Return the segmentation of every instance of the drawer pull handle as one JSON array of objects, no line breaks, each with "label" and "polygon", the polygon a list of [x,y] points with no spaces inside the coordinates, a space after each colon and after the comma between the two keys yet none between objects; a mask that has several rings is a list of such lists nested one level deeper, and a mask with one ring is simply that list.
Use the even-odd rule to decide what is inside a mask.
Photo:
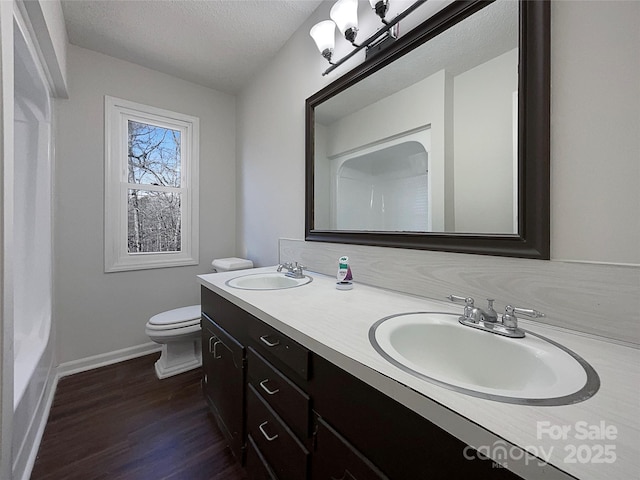
[{"label": "drawer pull handle", "polygon": [[340,479],[338,479],[332,476],[331,479],[332,480],[358,480],[347,470],[349,469],[346,469],[343,475]]},{"label": "drawer pull handle", "polygon": [[269,436],[264,429],[264,426],[267,425],[268,421],[266,421],[259,425],[259,429],[267,441],[271,442],[272,441],[278,438],[278,434],[272,435],[274,436]]},{"label": "drawer pull handle", "polygon": [[274,390],[269,390],[269,388],[265,385],[269,380],[270,379],[266,379],[259,383],[259,384],[262,389],[269,395],[273,395],[279,392],[279,389],[277,388]]},{"label": "drawer pull handle", "polygon": [[266,345],[269,347],[274,347],[280,344],[280,342],[281,341],[277,340],[274,342],[269,341],[268,339],[269,335],[262,335],[264,336],[260,336],[260,340]]}]

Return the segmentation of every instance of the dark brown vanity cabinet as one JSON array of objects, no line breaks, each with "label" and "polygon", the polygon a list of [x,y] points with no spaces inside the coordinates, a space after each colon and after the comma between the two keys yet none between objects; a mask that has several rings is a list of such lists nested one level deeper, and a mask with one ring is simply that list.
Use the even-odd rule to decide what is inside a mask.
[{"label": "dark brown vanity cabinet", "polygon": [[[202,289],[203,358],[204,376],[203,385],[205,396],[238,459],[243,462],[252,479],[303,480],[308,478],[310,465],[311,425],[311,400],[304,388],[309,377],[311,352],[276,330],[209,290]],[[232,402],[234,409],[228,408]]]},{"label": "dark brown vanity cabinet", "polygon": [[304,443],[300,440],[279,415],[272,409],[267,401],[256,391],[251,383],[248,388],[247,415],[247,426],[248,434],[255,442],[257,449],[265,459],[265,468],[271,469],[279,480],[303,480],[307,478],[310,454]]},{"label": "dark brown vanity cabinet", "polygon": [[342,436],[320,417],[317,417],[315,425],[313,458],[311,480],[341,479],[348,480],[385,480],[389,479],[374,464],[359,452]]},{"label": "dark brown vanity cabinet", "polygon": [[248,442],[246,463],[245,467],[248,474],[249,479],[254,480],[278,480],[275,474],[268,464],[266,460],[257,447],[251,435],[249,435],[247,440]]},{"label": "dark brown vanity cabinet", "polygon": [[255,319],[249,326],[247,406],[247,431],[258,456],[262,458],[263,469],[273,473],[278,480],[307,480],[310,464],[311,400],[309,395],[290,378],[294,378],[304,386],[310,374],[310,352],[278,331]]},{"label": "dark brown vanity cabinet", "polygon": [[490,461],[470,453],[466,444],[418,414],[296,342],[275,328],[263,322],[231,302],[202,287],[204,393],[236,456],[242,461],[251,480],[382,480],[474,478],[515,479],[520,478],[505,468],[498,468]]},{"label": "dark brown vanity cabinet", "polygon": [[219,426],[226,437],[232,451],[238,460],[242,462],[245,440],[244,422],[245,382],[246,348],[204,313],[201,322],[202,331],[203,385],[204,395]]},{"label": "dark brown vanity cabinet", "polygon": [[294,383],[250,346],[248,352],[248,382],[252,389],[257,393],[294,433],[297,437],[303,439],[308,437],[310,432],[310,423],[311,401],[309,395]]}]

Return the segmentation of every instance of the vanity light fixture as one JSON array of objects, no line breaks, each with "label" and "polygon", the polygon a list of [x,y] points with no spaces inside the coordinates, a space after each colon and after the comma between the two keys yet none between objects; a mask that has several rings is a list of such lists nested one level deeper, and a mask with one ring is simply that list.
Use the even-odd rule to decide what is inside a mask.
[{"label": "vanity light fixture", "polygon": [[369,0],[371,7],[380,18],[382,22],[386,25],[388,23],[385,19],[386,14],[388,10],[389,2],[388,0]]},{"label": "vanity light fixture", "polygon": [[[369,0],[371,7],[380,18],[384,25],[359,45],[355,41],[358,31],[358,20],[357,16],[358,0],[338,0],[333,6],[330,11],[331,20],[322,21],[312,27],[310,33],[323,57],[329,62],[330,66],[322,75],[326,75],[364,48],[366,48],[366,58],[384,49],[397,38],[398,23],[427,0],[418,0],[390,21],[385,18],[389,8],[389,0]],[[335,29],[336,25],[346,40],[350,42],[355,48],[336,63],[332,62],[332,56],[335,45]]]},{"label": "vanity light fixture", "polygon": [[326,20],[318,23],[311,28],[310,33],[311,36],[314,40],[318,49],[324,58],[332,64],[331,60],[335,44],[335,32],[336,24],[331,20]]},{"label": "vanity light fixture", "polygon": [[330,11],[330,18],[336,25],[347,41],[349,41],[352,45],[357,46],[354,42],[358,31],[358,18],[357,16],[358,0],[338,0],[333,6]]}]

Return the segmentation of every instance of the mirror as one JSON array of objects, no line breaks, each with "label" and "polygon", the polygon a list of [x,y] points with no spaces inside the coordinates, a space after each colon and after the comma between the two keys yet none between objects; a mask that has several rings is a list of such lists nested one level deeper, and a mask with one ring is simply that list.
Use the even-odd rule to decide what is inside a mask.
[{"label": "mirror", "polygon": [[384,50],[306,100],[306,240],[425,249],[549,259],[549,9],[548,2],[499,0],[495,2],[454,2]]}]

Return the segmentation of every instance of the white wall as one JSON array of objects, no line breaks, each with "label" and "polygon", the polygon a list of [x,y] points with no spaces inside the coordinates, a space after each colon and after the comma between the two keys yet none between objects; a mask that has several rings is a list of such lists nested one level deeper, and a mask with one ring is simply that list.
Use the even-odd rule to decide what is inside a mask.
[{"label": "white wall", "polygon": [[640,264],[640,145],[640,2],[634,1],[552,2],[552,41],[551,222],[552,253],[555,258]]},{"label": "white wall", "polygon": [[[640,173],[640,116],[640,56],[636,53],[640,40],[640,2],[576,1],[552,3],[552,28],[551,237],[551,254],[553,259],[640,264],[640,190],[636,186]],[[307,32],[314,23],[327,17],[330,2],[326,2],[292,37],[279,54],[238,98],[238,236],[240,253],[246,253],[259,265],[273,264],[278,261],[277,237],[304,238],[304,100],[346,70],[340,68],[327,77],[321,77],[327,63],[318,53]]]},{"label": "white wall", "polygon": [[[54,280],[58,346],[58,358],[61,363],[143,344],[150,341],[143,331],[149,317],[164,310],[199,303],[199,289],[195,275],[211,271],[210,263],[213,258],[232,256],[235,252],[235,101],[234,97],[129,63],[71,45],[68,54],[69,78],[69,100],[56,100],[57,146],[55,225],[56,262]],[[104,94],[200,117],[200,265],[104,274],[103,246],[104,138],[103,114]]]},{"label": "white wall", "polygon": [[518,88],[518,50],[514,49],[454,77],[454,111],[453,115],[454,131],[455,231],[477,233],[512,233],[514,224],[513,215],[513,188],[518,188],[513,183],[514,154],[513,143],[513,94]]},{"label": "white wall", "polygon": [[278,237],[304,238],[304,159],[305,132],[304,127],[305,99],[336,77],[322,77],[321,73],[327,66],[326,61],[321,57],[308,33],[310,28],[321,19],[328,18],[330,3],[321,6],[280,51],[278,55],[237,98],[237,160],[238,254],[252,259],[257,266],[278,263]]}]

